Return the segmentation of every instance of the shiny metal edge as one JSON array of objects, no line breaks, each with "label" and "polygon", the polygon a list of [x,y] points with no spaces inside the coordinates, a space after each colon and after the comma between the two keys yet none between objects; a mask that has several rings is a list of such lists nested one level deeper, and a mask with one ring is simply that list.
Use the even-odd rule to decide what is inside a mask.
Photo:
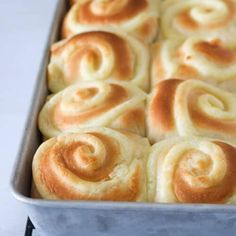
[{"label": "shiny metal edge", "polygon": [[[51,29],[49,34],[47,43],[44,50],[43,57],[41,61],[40,69],[37,77],[37,81],[34,90],[34,95],[31,104],[21,143],[17,158],[14,164],[11,180],[11,192],[16,199],[25,204],[37,207],[52,208],[64,208],[68,209],[72,208],[85,209],[99,209],[108,210],[113,209],[122,210],[129,209],[155,211],[163,210],[175,213],[187,212],[206,213],[212,212],[221,214],[230,213],[236,213],[236,205],[214,204],[174,204],[139,202],[141,203],[133,202],[113,202],[105,201],[107,202],[99,201],[53,201],[37,199],[33,199],[20,193],[18,188],[18,184],[21,173],[20,173],[23,163],[24,156],[27,151],[28,144],[31,143],[31,137],[29,134],[32,129],[35,129],[35,118],[37,121],[38,112],[38,108],[42,106],[38,103],[41,99],[42,78],[45,73],[48,61],[45,61],[45,58],[48,58],[49,50],[51,45],[55,40],[58,33],[59,25],[64,14],[65,8],[65,0],[58,0],[57,6],[55,9],[51,24]],[[32,159],[27,161],[32,162]]]},{"label": "shiny metal edge", "polygon": [[182,212],[193,212],[207,213],[211,212],[218,213],[225,213],[226,210],[229,213],[236,213],[236,206],[232,205],[220,204],[181,204],[159,203],[137,202],[127,202],[95,201],[71,201],[49,200],[43,200],[33,199],[25,196],[21,194],[14,190],[13,194],[16,199],[28,205],[33,205],[38,207],[53,208],[62,208],[60,209],[66,208],[95,209],[101,209],[106,210],[115,209],[119,210],[126,209],[150,210],[151,211],[162,210],[181,213]]}]

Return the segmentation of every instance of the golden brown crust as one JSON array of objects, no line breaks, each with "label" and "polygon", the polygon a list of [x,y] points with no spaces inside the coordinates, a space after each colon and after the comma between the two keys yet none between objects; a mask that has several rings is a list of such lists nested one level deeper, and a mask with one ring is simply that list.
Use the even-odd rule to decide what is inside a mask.
[{"label": "golden brown crust", "polygon": [[122,130],[127,130],[141,135],[145,135],[145,126],[144,115],[146,94],[132,84],[113,81],[99,82],[86,82],[71,86],[53,96],[47,101],[39,115],[39,127],[44,136],[48,137],[52,137],[64,132],[83,127],[91,127],[95,126],[110,127]]},{"label": "golden brown crust", "polygon": [[194,203],[235,203],[236,171],[235,157],[236,155],[236,147],[223,141],[217,140],[202,139],[198,138],[194,138],[190,140],[184,139],[172,139],[163,141],[160,143],[153,146],[148,166],[150,171],[149,179],[150,197],[152,201],[167,202]]},{"label": "golden brown crust", "polygon": [[[177,169],[173,182],[175,194],[179,202],[194,203],[224,203],[224,201],[233,194],[236,184],[236,166],[235,164],[236,148],[224,143],[218,141],[213,143],[217,145],[224,151],[225,155],[225,161],[227,164],[227,168],[226,173],[223,179],[217,185],[207,189],[201,187],[193,189],[184,181],[184,177],[185,171],[182,170],[181,167]],[[209,159],[199,161],[199,167],[198,172],[203,172],[210,169],[211,164]],[[207,177],[199,176],[198,181],[202,182],[204,185],[211,184],[209,179]],[[192,158],[188,156],[192,154],[187,153],[189,154],[182,158],[185,162],[184,158]]]},{"label": "golden brown crust", "polygon": [[160,83],[156,86],[155,92],[151,100],[149,108],[149,112],[148,115],[149,115],[153,118],[153,122],[163,131],[167,131],[172,129],[175,127],[173,105],[174,101],[175,91],[177,87],[182,81],[177,79],[172,79],[164,82]]},{"label": "golden brown crust", "polygon": [[213,1],[205,0],[196,1],[192,0],[187,1],[177,0],[167,0],[162,3],[162,10],[161,8],[162,15],[161,28],[161,32],[164,38],[181,39],[185,39],[191,36],[199,36],[204,37],[210,39],[219,39],[227,45],[235,46],[236,44],[235,35],[236,37],[236,31],[234,26],[236,21],[236,4],[234,0],[217,0]]},{"label": "golden brown crust", "polygon": [[[51,116],[52,116],[52,120],[56,123],[59,128],[64,129],[72,124],[77,124],[94,119],[102,114],[103,114],[115,107],[119,106],[122,102],[123,103],[129,99],[126,89],[116,84],[111,84],[110,87],[111,90],[107,96],[107,97],[101,105],[97,107],[92,107],[87,110],[82,112],[78,114],[75,113],[74,115],[63,113],[65,112],[61,109],[61,105],[59,102],[52,111]],[[83,101],[87,99],[89,100],[92,97],[86,97],[85,99],[84,94],[82,98],[81,97],[80,93],[84,93],[92,88],[87,88],[76,91],[76,96],[78,96],[82,103]],[[80,104],[80,102],[78,102],[78,107],[76,108],[79,108]],[[92,95],[95,96],[96,94]],[[97,93],[99,92],[98,90]]]},{"label": "golden brown crust", "polygon": [[[77,21],[81,23],[82,24],[97,24],[120,23],[124,21],[126,21],[134,17],[147,9],[148,4],[146,0],[116,0],[114,1],[106,1],[108,2],[100,1],[89,1],[82,4],[81,5],[77,12]],[[94,13],[93,8],[97,9]]]},{"label": "golden brown crust", "polygon": [[160,43],[154,44],[152,52],[151,77],[152,86],[153,88],[158,81],[171,78],[190,79],[196,79],[203,80],[221,87],[233,92],[236,91],[234,84],[236,84],[236,51],[232,48],[225,46],[218,40],[209,40],[198,37],[190,37],[184,41],[172,40],[165,40]]},{"label": "golden brown crust", "polygon": [[67,43],[59,46],[54,49],[52,49],[51,54],[54,57],[58,57],[63,54],[63,52],[69,48],[73,47],[77,47],[70,56],[65,63],[66,70],[67,74],[65,79],[69,81],[74,79],[76,72],[78,77],[82,77],[78,66],[86,55],[88,63],[92,65],[95,69],[95,70],[99,68],[101,63],[102,63],[101,52],[94,50],[93,45],[88,42],[95,42],[99,45],[103,45],[107,50],[111,50],[114,54],[116,67],[114,68],[113,75],[115,79],[122,80],[131,80],[133,75],[134,68],[134,63],[130,47],[126,41],[117,35],[111,33],[105,32],[90,32],[78,35],[77,35],[67,41]]},{"label": "golden brown crust", "polygon": [[[110,129],[95,128],[88,130],[79,130],[74,134],[69,134],[51,139],[41,145],[34,157],[33,164],[33,176],[37,190],[42,198],[49,199],[74,200],[99,200],[122,201],[143,201],[146,197],[146,192],[144,168],[144,161],[147,154],[149,146],[146,140],[137,136],[129,136]],[[124,151],[125,144],[128,145]]]},{"label": "golden brown crust", "polygon": [[[69,169],[74,176],[78,176],[83,179],[88,181],[97,182],[103,180],[109,179],[109,173],[113,171],[114,163],[118,162],[117,161],[118,152],[116,144],[111,140],[105,136],[97,133],[90,133],[102,142],[105,148],[107,153],[109,153],[109,158],[105,156],[105,160],[102,164],[102,169],[97,159],[92,157],[91,155],[94,151],[92,145],[88,145],[83,142],[73,142],[65,145],[61,144],[55,145],[45,153],[45,155],[41,157],[39,170],[40,174],[40,180],[49,190],[52,194],[56,194],[60,199],[84,199],[84,197],[66,185],[62,182],[58,181],[58,176],[51,170],[53,169],[50,157],[55,157],[55,163],[52,164],[57,165],[64,169]],[[78,152],[79,159],[75,159],[74,153]]]},{"label": "golden brown crust", "polygon": [[[193,123],[197,124],[197,126],[202,128],[203,129],[209,129],[216,132],[221,132],[231,134],[236,134],[236,119],[226,121],[222,119],[212,119],[208,114],[204,113],[199,109],[195,106],[202,95],[203,97],[205,93],[205,91],[199,91],[192,94],[191,95],[191,99],[189,98],[188,106],[189,114],[193,122]],[[223,106],[222,109],[223,109],[227,112],[229,108],[227,102],[222,101]]]},{"label": "golden brown crust", "polygon": [[149,56],[147,47],[142,43],[135,39],[124,34],[117,33],[114,31],[110,32],[100,31],[93,31],[79,34],[65,41],[60,42],[52,46],[51,53],[51,58],[48,69],[48,77],[49,89],[53,92],[57,92],[72,84],[82,81],[102,80],[111,79],[133,82],[143,89],[146,90],[148,86],[148,72]]},{"label": "golden brown crust", "polygon": [[203,55],[208,59],[214,62],[215,63],[220,65],[225,63],[227,66],[227,64],[231,64],[235,62],[236,56],[235,52],[229,49],[230,48],[225,48],[221,46],[214,43],[206,42],[200,42],[195,45],[196,52],[197,51]]},{"label": "golden brown crust", "polygon": [[[212,21],[208,22],[204,22],[201,24],[192,18],[191,13],[191,8],[190,8],[179,13],[176,17],[176,24],[177,24],[186,29],[192,31],[196,31],[201,29],[201,28],[210,30],[212,29],[216,29],[220,27],[223,27],[233,20],[235,15],[235,4],[230,0],[223,0],[224,3],[228,11],[228,13],[221,21],[217,22]],[[202,10],[205,11],[205,14],[210,13],[215,9],[207,8],[206,6],[205,9]]]},{"label": "golden brown crust", "polygon": [[227,140],[236,139],[236,110],[235,103],[236,99],[235,95],[224,90],[198,80],[186,80],[170,79],[159,82],[151,93],[148,104],[147,116],[148,130],[148,136],[152,142],[156,141],[169,136],[193,136],[195,135],[209,137],[213,137]]},{"label": "golden brown crust", "polygon": [[140,39],[146,42],[152,42],[156,36],[158,25],[158,5],[156,0],[118,0],[110,1],[94,0],[80,1],[78,0],[73,6],[68,13],[63,23],[62,30],[62,34],[64,38],[66,38],[76,34],[77,33],[83,32],[87,29],[92,26],[99,27],[103,26],[110,27],[110,26],[118,28],[123,31],[128,32],[136,36]]}]

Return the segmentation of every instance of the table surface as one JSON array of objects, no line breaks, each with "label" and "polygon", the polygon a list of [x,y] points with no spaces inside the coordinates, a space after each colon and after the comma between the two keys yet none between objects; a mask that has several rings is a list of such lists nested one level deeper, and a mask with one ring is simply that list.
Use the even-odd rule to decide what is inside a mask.
[{"label": "table surface", "polygon": [[0,7],[0,79],[1,83],[0,90],[0,107],[1,111],[0,120],[1,139],[0,160],[0,236],[18,236],[24,234],[25,227],[27,216],[23,208],[13,197],[10,191],[10,178],[12,174],[12,170],[18,151],[31,101],[36,80],[43,51],[49,32],[50,25],[52,21],[54,11],[56,6],[57,0],[17,0],[13,1],[5,0],[0,0]]}]

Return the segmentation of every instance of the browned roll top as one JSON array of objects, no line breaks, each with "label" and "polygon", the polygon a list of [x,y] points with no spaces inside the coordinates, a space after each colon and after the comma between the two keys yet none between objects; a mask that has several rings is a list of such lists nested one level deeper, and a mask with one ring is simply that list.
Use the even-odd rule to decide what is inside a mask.
[{"label": "browned roll top", "polygon": [[[77,17],[77,19],[80,23],[85,24],[95,24],[100,23],[104,24],[109,23],[117,23],[125,21],[132,18],[138,14],[146,9],[148,5],[146,0],[115,0],[110,2],[106,1],[89,1],[82,4],[78,10]],[[95,8],[95,11],[91,10]]]},{"label": "browned roll top", "polygon": [[121,132],[112,129],[99,127],[94,127],[87,129],[78,129],[73,133],[64,134],[50,139],[40,145],[33,158],[32,169],[33,178],[35,185],[34,191],[39,193],[34,197],[40,197],[44,199],[59,200],[96,200],[119,201],[144,201],[147,197],[145,163],[150,147],[147,139],[128,132]]},{"label": "browned roll top", "polygon": [[[77,191],[73,191],[72,187],[64,182],[63,179],[58,177],[58,173],[54,170],[58,167],[63,171],[64,168],[64,176],[69,170],[73,175],[70,174],[70,181],[80,183],[77,181],[87,181],[92,182],[107,181],[111,178],[110,174],[118,161],[119,151],[119,147],[115,141],[111,138],[99,133],[88,133],[99,139],[103,144],[106,150],[106,157],[96,157],[92,158],[93,152],[94,154],[93,146],[82,142],[73,142],[66,144],[57,143],[53,148],[44,153],[44,155],[41,160],[41,163],[39,168],[41,181],[51,193],[56,195],[59,199],[68,199],[73,200],[80,199],[93,200],[100,199],[98,200],[130,201],[135,200],[139,191],[140,182],[139,178],[141,170],[137,168],[132,177],[130,184],[121,187],[118,185],[112,189],[108,189],[107,193],[103,193],[101,198],[98,194],[98,197],[85,195]],[[72,178],[74,174],[74,179]]]},{"label": "browned roll top", "polygon": [[92,29],[92,30],[97,29],[102,27],[103,30],[115,28],[121,32],[127,32],[132,35],[139,38],[142,41],[148,43],[152,42],[156,37],[158,29],[158,23],[159,7],[158,1],[154,0],[115,0],[109,1],[105,0],[87,0],[85,1],[81,0],[76,2],[68,12],[64,20],[62,28],[62,37],[67,38],[78,33],[85,32]]},{"label": "browned roll top", "polygon": [[[224,4],[226,5],[228,10],[228,14],[220,21],[216,22],[212,21],[208,22],[203,22],[205,23],[201,24],[193,19],[190,12],[191,12],[191,8],[190,8],[186,10],[180,11],[178,15],[176,15],[175,20],[176,24],[177,24],[185,29],[193,31],[205,29],[205,30],[210,29],[210,30],[215,29],[222,27],[223,27],[229,23],[234,17],[235,13],[235,2],[234,4],[232,0],[224,0]],[[206,13],[212,13],[210,12],[214,10],[209,7],[208,9],[207,6],[204,10],[206,15]]]},{"label": "browned roll top", "polygon": [[213,96],[220,100],[223,104],[222,111],[230,113],[229,104],[227,104],[227,100],[225,101],[219,96],[213,92],[205,90],[202,86],[198,87],[199,86],[194,87],[184,94],[182,94],[182,98],[178,93],[176,96],[176,91],[179,85],[185,82],[185,80],[175,79],[171,79],[160,82],[156,87],[155,92],[151,101],[150,108],[150,115],[155,123],[161,130],[166,131],[171,130],[175,128],[175,123],[176,119],[182,119],[175,116],[174,111],[175,107],[174,102],[178,100],[178,104],[183,107],[186,102],[187,106],[187,110],[189,114],[194,125],[200,128],[204,129],[208,129],[212,131],[222,132],[230,134],[231,133],[236,133],[236,119],[231,119],[225,120],[221,117],[212,117],[203,110],[198,106],[198,102],[201,97],[205,95]]},{"label": "browned roll top", "polygon": [[[203,90],[198,90],[193,93],[189,94],[188,101],[188,108],[189,114],[194,124],[199,127],[203,129],[209,129],[213,131],[226,133],[231,134],[235,134],[236,132],[236,121],[235,119],[231,120],[224,120],[221,118],[211,117],[198,108],[196,105],[200,96],[204,95],[205,91]],[[227,103],[223,103],[223,108],[227,113],[228,108],[228,104]]]},{"label": "browned roll top", "polygon": [[[71,171],[74,175],[86,180],[93,181],[95,182],[101,180],[109,179],[109,173],[112,171],[118,152],[117,146],[112,141],[112,140],[103,135],[94,133],[91,135],[93,135],[101,140],[105,146],[106,149],[109,154],[109,159],[107,156],[104,163],[98,163],[99,158],[91,158],[91,154],[93,153],[93,147],[85,143],[79,142],[69,143],[69,145],[56,145],[47,153],[43,157],[41,161],[41,180],[48,188],[50,192],[54,193],[58,196],[63,199],[77,199],[83,197],[76,194],[61,181],[58,178],[52,170],[53,167],[52,164],[57,165],[61,167]],[[76,157],[75,152],[79,152],[79,160],[74,158]],[[54,162],[51,162],[50,158],[52,155],[54,158]]]},{"label": "browned roll top", "polygon": [[83,78],[83,74],[80,70],[80,66],[81,60],[87,59],[87,63],[92,65],[93,68],[99,68],[101,65],[103,57],[99,49],[101,48],[108,53],[112,52],[115,59],[113,68],[111,77],[112,76],[114,79],[126,81],[131,80],[134,72],[135,64],[132,51],[129,46],[127,42],[123,39],[114,34],[107,32],[88,32],[81,34],[77,35],[70,39],[67,43],[52,49],[53,56],[59,55],[68,48],[72,47],[76,47],[76,50],[69,56],[65,62],[65,73],[66,79],[68,84],[70,84],[71,80],[75,79],[75,75],[77,75],[77,78]]},{"label": "browned roll top", "polygon": [[[190,151],[185,154],[182,158],[177,168],[174,176],[173,183],[175,194],[179,202],[188,203],[222,203],[234,193],[236,184],[236,167],[235,163],[236,159],[236,149],[232,146],[228,144],[218,141],[213,142],[222,149],[224,153],[224,157],[227,167],[225,175],[221,181],[214,184],[204,175],[211,170],[213,164],[211,160],[206,157],[204,161],[203,158],[198,164],[198,168],[194,169],[194,168],[186,170],[184,167],[184,163],[186,163],[193,153]],[[196,180],[198,183],[202,183],[203,187],[195,187],[193,188],[187,184],[183,177],[183,176],[187,175],[194,175],[198,176]],[[212,186],[209,188],[204,187],[204,185],[208,185],[208,184]],[[200,155],[206,155],[205,153]],[[196,152],[195,150],[192,152]]]},{"label": "browned roll top", "polygon": [[175,126],[174,115],[173,106],[175,94],[175,91],[177,87],[182,81],[183,80],[175,79],[170,79],[172,80],[167,80],[160,83],[156,87],[155,94],[152,99],[151,101],[150,108],[150,117],[152,117],[153,121],[155,124],[155,126],[159,126],[163,131],[167,131],[173,129]]},{"label": "browned roll top", "polygon": [[[194,45],[194,49],[201,54],[210,61],[217,64],[222,65],[233,64],[236,59],[236,53],[231,49],[223,47],[217,41],[215,42],[209,42],[203,41]],[[187,58],[190,59],[192,58]]]},{"label": "browned roll top", "polygon": [[[60,103],[56,105],[55,109],[51,110],[52,114],[52,118],[59,128],[63,130],[71,126],[71,124],[80,124],[86,121],[87,122],[90,120],[95,118],[104,113],[108,111],[112,108],[122,103],[129,98],[129,96],[127,92],[124,88],[120,86],[115,84],[111,84],[111,90],[106,98],[106,102],[105,100],[100,106],[96,107],[91,107],[91,108],[85,111],[78,114],[66,114],[65,112],[61,111],[61,108]],[[77,95],[80,99],[76,102],[78,107],[80,106],[79,101],[83,102],[83,99],[88,99],[88,98],[96,95],[96,88],[90,88],[86,89],[81,89],[81,94],[78,90]]]}]

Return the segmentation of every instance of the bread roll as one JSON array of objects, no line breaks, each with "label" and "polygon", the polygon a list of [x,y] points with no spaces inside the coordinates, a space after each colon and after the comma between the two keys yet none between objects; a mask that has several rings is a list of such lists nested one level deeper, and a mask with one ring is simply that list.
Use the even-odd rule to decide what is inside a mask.
[{"label": "bread roll", "polygon": [[181,136],[190,137],[195,135],[228,140],[236,140],[236,95],[201,81],[197,80],[188,80],[170,79],[159,82],[149,97],[147,114],[148,132],[148,137],[153,142],[167,137],[176,136]]},{"label": "bread roll", "polygon": [[190,36],[201,36],[206,37],[209,39],[218,39],[222,41],[226,45],[236,46],[236,0],[189,0],[185,1],[181,0],[167,0],[162,3],[161,13],[161,33],[164,38],[179,39],[184,39]]},{"label": "bread roll", "polygon": [[71,86],[49,98],[39,114],[39,128],[45,137],[49,138],[57,135],[63,132],[80,128],[97,126],[110,127],[123,130],[131,131],[138,134],[143,135],[145,134],[145,122],[144,118],[145,114],[145,106],[146,94],[135,86],[127,82],[104,81],[106,82],[85,82]]},{"label": "bread roll", "polygon": [[157,34],[158,26],[158,13],[159,7],[158,0],[115,0],[111,1],[105,0],[78,0],[76,4],[74,4],[67,14],[63,23],[62,32],[62,36],[66,38],[72,35],[86,31],[91,27],[111,26],[119,30],[127,32],[132,34],[136,36],[140,39],[146,42],[150,42],[154,40]]},{"label": "bread roll", "polygon": [[51,57],[48,69],[48,85],[50,90],[55,93],[72,84],[83,81],[103,80],[112,79],[131,82],[144,90],[148,90],[149,86],[149,54],[147,46],[133,37],[127,35],[127,34],[112,30],[108,32],[102,31],[93,31],[79,34],[67,40],[62,41],[53,45],[51,51]]},{"label": "bread roll", "polygon": [[154,87],[157,82],[161,80],[170,78],[195,79],[200,79],[219,86],[233,92],[236,92],[236,51],[228,46],[224,46],[217,41],[211,41],[196,37],[191,37],[183,41],[167,40],[153,45],[153,50],[152,71],[151,75],[152,79],[152,87]]},{"label": "bread roll", "polygon": [[32,169],[33,173],[33,179],[38,192],[42,198],[56,200],[98,200],[121,201],[142,201],[146,200],[146,181],[145,164],[149,149],[149,143],[146,139],[131,133],[122,133],[106,128],[95,128],[87,130],[77,130],[75,134],[65,134],[51,139],[43,143],[37,151],[33,159]]},{"label": "bread roll", "polygon": [[168,139],[155,144],[152,148],[150,157],[148,161],[148,191],[149,201],[168,203],[216,203],[220,204],[224,203],[231,204],[236,204],[236,147],[233,145],[220,140],[212,140],[193,138],[195,139]]}]

